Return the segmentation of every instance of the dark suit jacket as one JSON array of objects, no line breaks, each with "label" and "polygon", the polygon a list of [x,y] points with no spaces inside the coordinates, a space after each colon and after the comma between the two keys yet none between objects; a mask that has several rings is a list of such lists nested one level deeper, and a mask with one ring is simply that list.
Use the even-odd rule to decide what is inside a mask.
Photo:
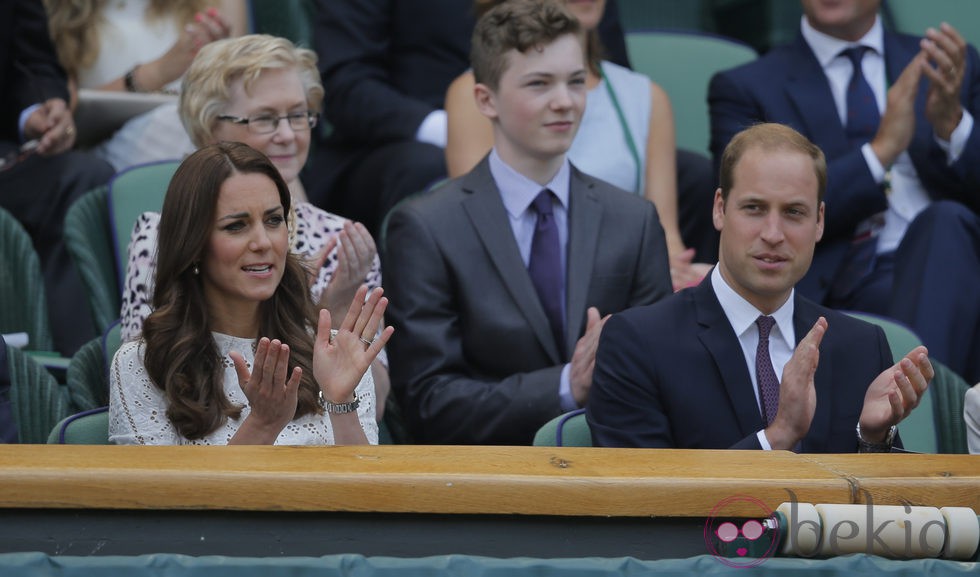
[{"label": "dark suit jacket", "polygon": [[[756,434],[764,425],[740,343],[714,293],[709,277],[697,287],[680,292],[651,306],[639,307],[613,316],[606,324],[601,335],[587,415],[596,446],[676,448],[761,449]],[[854,452],[857,448],[855,429],[868,385],[893,362],[884,332],[878,327],[831,310],[796,295],[793,324],[798,342],[822,315],[828,320],[828,330],[822,341],[815,381],[817,408],[808,434],[802,442],[802,452]]]},{"label": "dark suit jacket", "polygon": [[[442,108],[446,91],[453,80],[468,69],[471,36],[475,22],[472,0],[319,0],[315,40],[325,92],[324,114],[334,129],[325,143],[324,178],[326,189],[353,162],[381,144],[414,139],[421,122],[431,111]],[[609,59],[628,67],[625,45],[615,2],[610,0],[599,29]]]},{"label": "dark suit jacket", "polygon": [[19,141],[17,124],[20,113],[30,105],[41,103],[50,98],[61,97],[67,102],[69,98],[65,73],[58,62],[48,32],[46,15],[42,2],[35,0],[7,0],[0,3],[0,141],[6,141],[8,147]]},{"label": "dark suit jacket", "polygon": [[390,300],[387,317],[396,329],[388,348],[393,386],[419,440],[438,443],[529,444],[538,428],[561,411],[559,401],[560,372],[584,331],[587,307],[596,306],[603,315],[657,300],[671,292],[664,234],[652,203],[573,169],[570,186],[567,291],[567,358],[560,356],[543,309],[522,260],[500,195],[485,159],[471,172],[432,192],[410,199],[392,212],[386,241],[385,284]]},{"label": "dark suit jacket", "polygon": [[[800,34],[794,43],[771,51],[754,62],[715,75],[710,84],[708,97],[711,117],[711,147],[717,169],[724,148],[737,132],[757,122],[777,122],[790,125],[823,149],[828,161],[828,178],[826,198],[826,228],[809,271],[796,288],[809,298],[822,301],[837,270],[858,223],[887,208],[886,198],[880,186],[875,183],[860,150],[849,147],[826,77],[811,49]],[[936,143],[933,130],[924,116],[928,79],[922,80],[915,104],[916,118],[915,134],[908,150],[919,177],[932,198],[956,200],[980,213],[980,121],[980,61],[976,49],[971,46],[968,51],[961,101],[976,121],[962,156],[953,166],[947,166],[946,155]],[[884,50],[887,77],[893,82],[919,51],[919,38],[885,31]]]}]

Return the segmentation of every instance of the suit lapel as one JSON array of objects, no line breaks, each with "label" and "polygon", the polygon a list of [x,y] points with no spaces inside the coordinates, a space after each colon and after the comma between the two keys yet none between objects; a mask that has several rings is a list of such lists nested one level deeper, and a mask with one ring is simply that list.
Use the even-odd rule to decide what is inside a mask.
[{"label": "suit lapel", "polygon": [[830,159],[848,150],[847,139],[834,100],[829,83],[820,64],[802,36],[798,35],[793,48],[793,67],[789,74],[785,89],[790,100],[796,109],[798,121],[802,133],[809,135],[811,141],[819,144]]},{"label": "suit lapel", "polygon": [[[566,339],[565,348],[570,356],[584,327],[588,295],[598,242],[603,209],[593,189],[594,183],[587,179],[576,169],[572,167],[569,201],[567,267],[566,280]],[[599,311],[605,315],[613,311]]]},{"label": "suit lapel", "polygon": [[[834,370],[831,355],[820,355],[818,367],[814,379],[814,383],[817,401],[817,409],[808,432],[801,444],[801,452],[822,452],[829,435],[830,416],[832,412],[834,402],[832,384]],[[795,293],[793,322],[794,326],[796,345],[802,340],[813,326],[820,314],[811,302]],[[828,326],[828,331],[832,331],[833,327]],[[825,333],[824,342],[828,338]],[[814,439],[822,440],[815,443]]]},{"label": "suit lapel", "polygon": [[501,280],[547,353],[555,364],[562,362],[552,335],[548,320],[523,261],[498,189],[490,173],[486,158],[463,179],[462,188],[470,195],[461,203]]},{"label": "suit lapel", "polygon": [[731,405],[734,409],[742,437],[747,436],[765,427],[753,389],[751,380],[741,346],[712,288],[709,275],[704,282],[692,289],[697,318],[700,328],[699,338],[713,359],[723,382]]}]

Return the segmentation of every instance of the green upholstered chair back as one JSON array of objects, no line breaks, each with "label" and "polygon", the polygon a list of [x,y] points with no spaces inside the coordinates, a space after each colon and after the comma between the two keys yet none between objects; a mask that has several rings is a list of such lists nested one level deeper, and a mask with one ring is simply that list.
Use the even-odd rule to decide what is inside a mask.
[{"label": "green upholstered chair back", "polygon": [[27,333],[29,340],[27,349],[41,351],[53,351],[53,341],[49,323],[48,311],[40,262],[28,233],[12,214],[0,208],[0,333]]},{"label": "green upholstered chair back", "polygon": [[[127,250],[133,227],[140,214],[147,211],[160,211],[170,181],[180,164],[180,160],[173,160],[137,165],[117,174],[109,184],[108,201],[110,227],[117,271],[119,271],[118,286],[120,293],[124,290],[123,283],[125,278],[127,261]],[[119,317],[118,306],[114,319]]]},{"label": "green upholstered chair back", "polygon": [[120,314],[120,284],[115,263],[107,202],[109,188],[101,186],[86,193],[76,200],[66,213],[64,231],[67,249],[83,281],[88,297],[96,331],[102,333]]},{"label": "green upholstered chair back", "polygon": [[113,356],[121,344],[120,331],[120,324],[117,320],[103,335],[88,342],[73,355],[69,364],[67,374],[67,382],[73,411],[84,411],[107,405],[109,389],[109,370]]},{"label": "green upholstered chair back", "polygon": [[709,120],[707,98],[708,85],[714,73],[754,60],[758,54],[750,46],[734,39],[705,33],[662,30],[634,31],[625,34],[629,57],[634,70],[644,73],[663,88],[670,98],[674,114],[677,147],[709,155]]},{"label": "green upholstered chair back", "polygon": [[71,413],[68,389],[58,383],[52,375],[29,355],[13,347],[8,347],[8,358],[11,385],[10,396],[12,412],[15,419],[20,443],[30,444],[45,443],[53,426]]},{"label": "green upholstered chair back", "polygon": [[51,431],[47,439],[47,444],[69,444],[102,445],[109,444],[108,437],[108,407],[104,406],[68,416],[59,422]]},{"label": "green upholstered chair back", "polygon": [[[933,401],[933,410],[935,417],[935,427],[938,438],[938,452],[944,453],[967,454],[968,450],[965,419],[963,414],[965,395],[970,386],[965,380],[948,367],[937,361],[931,362],[937,374],[930,385],[931,397]],[[922,409],[921,405],[911,415]]]},{"label": "green upholstered chair back", "polygon": [[252,29],[255,33],[270,34],[288,39],[298,46],[313,49],[313,21],[315,17],[315,0],[250,0],[251,9]]},{"label": "green upholstered chair back", "polygon": [[977,47],[980,42],[980,2],[973,0],[886,0],[883,4],[886,21],[890,21],[894,28],[898,31],[919,36],[923,36],[928,27],[938,28],[941,22],[947,22],[954,26],[967,42]]},{"label": "green upholstered chair back", "polygon": [[533,441],[533,446],[558,446],[591,447],[592,443],[591,433],[586,418],[584,409],[580,409],[557,416],[543,425],[536,434]]}]

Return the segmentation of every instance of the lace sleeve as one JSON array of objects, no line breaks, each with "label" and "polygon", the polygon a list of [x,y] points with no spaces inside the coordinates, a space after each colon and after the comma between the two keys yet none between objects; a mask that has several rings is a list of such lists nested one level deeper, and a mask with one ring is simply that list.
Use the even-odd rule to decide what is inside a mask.
[{"label": "lace sleeve", "polygon": [[123,342],[133,341],[140,337],[143,322],[152,311],[151,305],[156,265],[157,236],[160,214],[153,212],[145,212],[138,217],[133,229],[127,253],[124,288],[121,301],[121,337]]},{"label": "lace sleeve", "polygon": [[376,405],[375,384],[373,378],[371,369],[369,368],[362,377],[355,390],[357,396],[360,401],[357,411],[359,420],[362,428],[367,438],[369,444],[378,445],[378,426],[376,420],[375,403]]},{"label": "lace sleeve", "polygon": [[124,343],[114,356],[110,369],[109,442],[116,444],[169,445],[185,444],[183,440],[178,434],[166,416],[167,404],[162,391],[153,384],[146,372],[143,362],[143,352],[145,343],[141,340]]}]

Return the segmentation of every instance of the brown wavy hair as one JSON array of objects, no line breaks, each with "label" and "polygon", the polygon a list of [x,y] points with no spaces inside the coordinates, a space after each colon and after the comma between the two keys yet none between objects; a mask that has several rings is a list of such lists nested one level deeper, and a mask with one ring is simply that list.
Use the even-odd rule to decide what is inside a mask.
[{"label": "brown wavy hair", "polygon": [[[593,74],[600,76],[601,72],[600,64],[605,55],[599,36],[598,27],[591,30],[583,30],[579,33],[584,33],[585,41],[585,53],[587,65]],[[474,0],[474,4],[473,8],[475,16],[479,20],[487,13],[496,7],[512,0]],[[565,4],[565,0],[531,0],[535,2],[555,2],[564,8]],[[568,11],[568,15],[575,19],[575,15]]]},{"label": "brown wavy hair", "polygon": [[[77,77],[78,70],[91,66],[98,57],[101,49],[100,36],[101,27],[105,22],[105,10],[111,0],[43,0],[48,16],[49,31],[56,48],[59,60],[70,76]],[[174,14],[181,26],[192,21],[196,13],[208,7],[209,0],[151,0],[146,17],[151,20]]]},{"label": "brown wavy hair", "polygon": [[[143,327],[145,346],[144,365],[153,383],[164,392],[168,402],[167,417],[183,437],[197,440],[211,433],[230,419],[240,419],[242,407],[232,403],[223,391],[224,364],[212,336],[201,276],[194,272],[195,264],[203,261],[215,219],[220,188],[227,179],[236,174],[264,174],[275,183],[284,211],[288,213],[291,201],[289,190],[275,165],[263,154],[242,143],[222,142],[203,147],[183,161],[171,181],[164,201],[159,228],[157,262],[153,308]],[[312,377],[313,333],[316,323],[308,286],[308,273],[297,257],[289,252],[282,280],[273,295],[259,306],[260,335],[290,344],[290,362],[303,369],[295,418],[312,413],[322,413],[318,400],[319,388]]]}]

